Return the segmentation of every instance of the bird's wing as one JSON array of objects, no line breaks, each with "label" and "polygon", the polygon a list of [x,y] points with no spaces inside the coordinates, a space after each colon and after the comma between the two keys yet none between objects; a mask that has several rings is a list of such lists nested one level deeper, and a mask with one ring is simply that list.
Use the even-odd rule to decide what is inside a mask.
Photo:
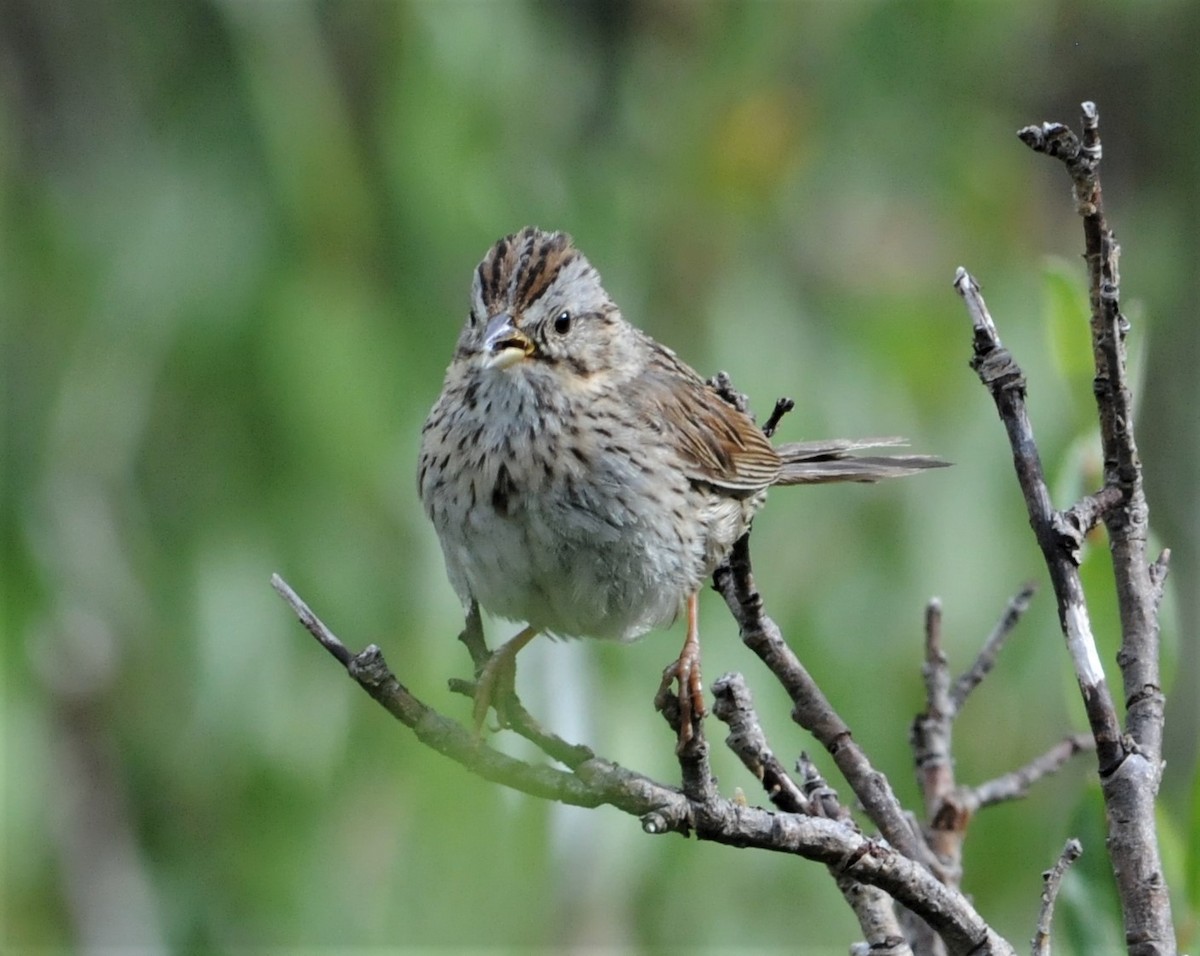
[{"label": "bird's wing", "polygon": [[767,438],[749,417],[728,403],[694,371],[668,350],[658,346],[652,360],[635,382],[629,383],[630,397],[639,407],[644,424],[678,455],[681,469],[689,478],[739,495],[750,494],[766,488],[775,481],[780,471],[780,458]]}]

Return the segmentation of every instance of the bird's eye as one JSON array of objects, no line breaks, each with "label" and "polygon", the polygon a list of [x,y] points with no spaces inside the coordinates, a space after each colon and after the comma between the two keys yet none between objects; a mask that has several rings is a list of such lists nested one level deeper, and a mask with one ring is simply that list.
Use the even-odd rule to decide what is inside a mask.
[{"label": "bird's eye", "polygon": [[569,330],[571,322],[571,314],[567,311],[563,311],[557,315],[554,321],[554,330],[559,334],[566,334]]},{"label": "bird's eye", "polygon": [[475,313],[473,309],[469,313],[468,321],[470,327],[474,328],[477,324],[477,318]]}]

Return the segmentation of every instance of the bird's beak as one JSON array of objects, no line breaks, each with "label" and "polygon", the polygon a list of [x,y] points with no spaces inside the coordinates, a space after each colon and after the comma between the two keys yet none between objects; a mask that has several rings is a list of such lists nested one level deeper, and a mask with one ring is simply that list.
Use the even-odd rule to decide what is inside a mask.
[{"label": "bird's beak", "polygon": [[485,329],[484,348],[484,367],[504,369],[534,354],[534,344],[528,337],[514,326],[511,315],[505,311],[489,318]]}]

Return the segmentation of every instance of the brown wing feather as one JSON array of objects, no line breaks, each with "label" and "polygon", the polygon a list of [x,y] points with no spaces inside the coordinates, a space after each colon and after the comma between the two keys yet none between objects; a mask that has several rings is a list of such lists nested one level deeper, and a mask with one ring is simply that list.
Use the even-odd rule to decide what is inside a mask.
[{"label": "brown wing feather", "polygon": [[870,482],[913,474],[926,469],[945,467],[950,464],[939,458],[927,456],[857,456],[848,453],[855,450],[877,447],[893,447],[905,444],[901,438],[873,438],[854,440],[840,439],[783,444],[776,449],[782,460],[781,472],[776,483],[782,485],[823,483],[853,481]]},{"label": "brown wing feather", "polygon": [[672,445],[680,455],[682,468],[689,478],[739,494],[750,494],[768,487],[776,480],[781,468],[780,458],[766,437],[750,418],[727,403],[691,369],[668,350],[654,343],[654,356],[636,386],[644,405],[652,409],[661,428],[670,432]]}]

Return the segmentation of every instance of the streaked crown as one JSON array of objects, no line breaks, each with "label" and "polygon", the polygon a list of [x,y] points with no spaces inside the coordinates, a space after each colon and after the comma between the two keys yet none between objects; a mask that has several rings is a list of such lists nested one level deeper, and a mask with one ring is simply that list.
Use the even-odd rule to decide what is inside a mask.
[{"label": "streaked crown", "polygon": [[545,294],[563,269],[574,263],[586,265],[586,259],[573,247],[571,236],[562,232],[545,232],[533,226],[527,226],[519,232],[503,237],[491,248],[476,270],[473,286],[473,305],[483,318],[501,312],[509,312],[516,318],[525,312]]}]

